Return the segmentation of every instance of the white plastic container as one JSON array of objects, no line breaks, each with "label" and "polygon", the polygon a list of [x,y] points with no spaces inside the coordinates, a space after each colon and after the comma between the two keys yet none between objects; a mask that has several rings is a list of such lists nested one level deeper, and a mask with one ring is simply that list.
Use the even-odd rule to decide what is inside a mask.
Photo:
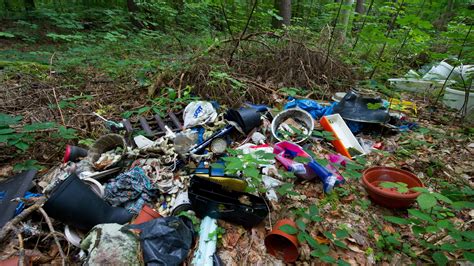
[{"label": "white plastic container", "polygon": [[[446,105],[452,108],[459,110],[462,108],[465,100],[465,92],[463,91],[446,88],[444,95],[443,102]],[[469,115],[469,113],[474,111],[474,90],[471,88],[469,95],[467,106],[467,112]]]},{"label": "white plastic container", "polygon": [[[418,93],[436,94],[442,87],[444,83],[444,80],[439,80],[435,81],[435,80],[430,81],[426,80],[422,80],[411,78],[392,78],[388,80],[390,85],[396,89],[405,91],[409,91],[413,92]],[[448,80],[447,85],[454,83]]]},{"label": "white plastic container", "polygon": [[349,128],[343,119],[339,114],[332,114],[334,115],[323,116],[320,121],[321,124],[326,131],[333,132],[336,138],[332,142],[338,152],[345,156],[349,158],[354,158],[349,151],[350,149],[354,149],[358,151],[360,156],[365,155],[366,153]]},{"label": "white plastic container", "polygon": [[438,65],[434,66],[423,76],[423,80],[445,80],[449,75],[451,72],[450,79],[452,79],[459,76],[460,72],[456,69],[452,71],[454,67],[447,63],[443,61],[441,61]]}]

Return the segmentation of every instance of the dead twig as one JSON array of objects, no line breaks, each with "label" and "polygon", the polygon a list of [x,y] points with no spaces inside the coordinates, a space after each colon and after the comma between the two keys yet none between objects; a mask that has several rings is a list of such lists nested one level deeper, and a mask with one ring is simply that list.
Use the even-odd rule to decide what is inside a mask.
[{"label": "dead twig", "polygon": [[259,0],[254,0],[254,3],[252,9],[248,18],[245,26],[242,32],[237,41],[235,46],[232,51],[229,57],[229,59],[227,63],[229,65],[231,65],[233,58],[234,55],[239,46],[240,42],[245,34],[247,30],[250,23],[252,17],[256,8],[258,1]]},{"label": "dead twig", "polygon": [[46,200],[46,197],[42,196],[44,197],[38,197],[33,205],[29,207],[22,212],[7,223],[5,224],[0,232],[0,243],[5,243],[6,241],[5,242],[6,237],[10,234],[10,232],[14,230],[16,225],[18,224],[31,214],[42,206]]},{"label": "dead twig", "polygon": [[19,258],[18,265],[20,266],[24,266],[25,255],[24,244],[23,238],[21,233],[20,231],[17,235],[19,243]]},{"label": "dead twig", "polygon": [[44,217],[49,229],[51,232],[55,242],[58,247],[59,252],[62,259],[62,265],[66,265],[66,257],[62,248],[60,244],[59,240],[56,235],[57,232],[55,231],[53,226],[49,217],[42,207],[40,207],[39,210],[43,216]]},{"label": "dead twig", "polygon": [[61,106],[60,108],[59,103],[56,93],[54,86],[52,89],[53,89],[53,94],[55,99],[56,105],[59,111],[61,119],[63,126],[66,126],[64,117],[62,111]]}]

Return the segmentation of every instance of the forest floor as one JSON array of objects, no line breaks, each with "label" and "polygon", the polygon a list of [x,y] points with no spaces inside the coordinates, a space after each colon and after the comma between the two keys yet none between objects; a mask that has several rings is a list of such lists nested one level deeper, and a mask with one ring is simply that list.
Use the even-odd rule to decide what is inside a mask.
[{"label": "forest floor", "polygon": [[[126,78],[114,78],[93,68],[85,68],[76,73],[64,75],[55,71],[55,59],[53,54],[50,64],[24,63],[13,68],[6,68],[0,86],[0,112],[23,117],[22,123],[53,121],[76,131],[80,140],[87,141],[96,139],[106,131],[102,123],[91,112],[98,112],[112,120],[119,120],[126,111],[134,115],[169,110],[182,110],[192,98],[190,93],[207,100],[216,100],[233,107],[246,100],[281,107],[290,95],[310,98],[316,100],[328,100],[335,91],[347,91],[360,80],[347,66],[337,68],[338,62],[330,62],[329,69],[315,70],[322,57],[316,53],[305,55],[309,50],[294,44],[280,49],[270,56],[260,58],[254,54],[250,59],[240,56],[235,59],[232,72],[225,66],[218,71],[208,67],[220,60],[214,59],[192,58],[195,67],[181,71],[163,71],[152,77],[149,86],[140,86],[139,81]],[[225,265],[277,264],[282,262],[267,254],[263,239],[275,222],[282,218],[295,218],[295,214],[289,210],[318,205],[321,221],[308,223],[306,230],[321,244],[328,244],[330,248],[328,255],[352,264],[364,265],[378,263],[396,265],[420,262],[433,262],[430,249],[420,243],[420,238],[436,246],[451,243],[452,239],[444,231],[416,236],[411,226],[394,224],[386,220],[384,216],[409,217],[407,210],[393,210],[382,207],[371,202],[358,177],[352,173],[343,185],[330,194],[324,194],[320,182],[294,182],[294,189],[300,196],[285,196],[273,203],[268,219],[257,227],[247,230],[242,227],[219,221],[219,225],[225,230],[220,236],[218,252]],[[364,168],[372,166],[390,166],[408,170],[416,174],[427,188],[435,192],[460,193],[459,197],[462,202],[472,198],[472,194],[464,193],[464,188],[472,188],[474,180],[474,132],[456,113],[443,107],[439,102],[435,107],[431,98],[402,92],[400,98],[415,103],[418,112],[406,112],[409,121],[418,124],[417,128],[403,133],[388,135],[377,132],[362,137],[382,144],[382,151],[375,151],[365,156],[365,162],[355,170],[360,174]],[[36,160],[43,168],[39,175],[60,164],[65,142],[54,142],[46,135],[42,135],[33,145],[29,153],[17,154],[5,150],[1,155],[0,176],[4,178],[12,174],[14,166],[24,160]],[[40,258],[45,262],[49,258],[59,262],[56,249],[43,238],[44,244],[35,244],[37,238],[25,239],[25,248],[32,257]],[[460,230],[473,230],[474,211],[468,208],[458,210],[450,220]],[[335,152],[329,142],[319,139],[312,142],[312,149],[318,156]],[[297,265],[314,264],[310,245],[303,243]],[[18,240],[13,238],[3,250],[0,256],[7,257],[18,252]],[[280,89],[284,87],[312,86],[316,84],[321,89],[317,92]],[[444,249],[444,253],[449,260],[457,260],[461,255],[461,251]],[[339,244],[326,233],[342,230],[348,234],[338,238],[344,244]],[[69,246],[67,254],[76,255],[78,250]],[[296,51],[296,56],[284,57],[290,51]],[[155,90],[156,97],[147,97],[151,90]],[[57,231],[62,231],[62,224],[55,223]],[[70,144],[76,143],[78,139],[66,141]],[[146,106],[152,107],[144,111],[139,111]],[[386,98],[385,94],[374,93]],[[68,246],[62,239],[63,247]]]}]

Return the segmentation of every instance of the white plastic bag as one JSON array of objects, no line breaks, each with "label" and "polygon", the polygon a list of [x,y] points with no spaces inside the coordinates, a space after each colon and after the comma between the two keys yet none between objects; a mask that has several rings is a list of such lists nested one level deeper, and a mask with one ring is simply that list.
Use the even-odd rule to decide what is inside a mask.
[{"label": "white plastic bag", "polygon": [[184,124],[184,128],[190,128],[196,126],[205,124],[210,122],[214,122],[217,117],[217,113],[216,111],[210,102],[202,101],[196,101],[188,104],[185,109],[183,114]]}]

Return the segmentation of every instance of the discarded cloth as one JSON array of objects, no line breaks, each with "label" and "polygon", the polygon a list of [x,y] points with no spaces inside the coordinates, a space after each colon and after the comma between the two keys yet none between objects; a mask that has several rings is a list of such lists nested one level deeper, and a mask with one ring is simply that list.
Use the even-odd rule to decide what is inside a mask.
[{"label": "discarded cloth", "polygon": [[141,167],[135,167],[130,170],[121,174],[105,185],[105,195],[104,199],[113,206],[121,206],[125,208],[130,212],[138,214],[146,202],[152,204],[152,199],[158,196],[158,190],[153,187],[150,180]]},{"label": "discarded cloth", "polygon": [[187,257],[189,251],[193,243],[195,234],[191,220],[185,217],[172,216],[168,217],[158,218],[145,223],[125,226],[124,229],[141,229],[140,237],[141,245],[143,253],[143,257],[145,264],[161,265],[180,265]]}]

